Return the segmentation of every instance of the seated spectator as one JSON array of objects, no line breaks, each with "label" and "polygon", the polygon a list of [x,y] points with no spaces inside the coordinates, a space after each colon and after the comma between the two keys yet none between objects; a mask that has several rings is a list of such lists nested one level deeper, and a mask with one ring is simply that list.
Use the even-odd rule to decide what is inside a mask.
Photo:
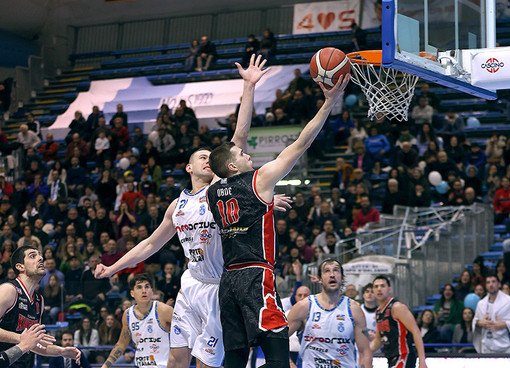
[{"label": "seated spectator", "polygon": [[418,134],[416,144],[418,148],[418,153],[420,157],[424,156],[425,152],[429,146],[429,143],[433,141],[435,142],[437,147],[438,152],[443,146],[442,138],[436,136],[435,132],[430,123],[425,123],[421,125],[420,130]]},{"label": "seated spectator", "polygon": [[363,143],[364,139],[368,137],[368,136],[365,129],[362,124],[358,120],[354,120],[354,128],[350,129],[350,135],[348,139],[348,148],[346,152],[347,153],[351,153],[354,149],[355,144],[359,142]]},{"label": "seated spectator", "polygon": [[451,206],[458,206],[466,204],[464,189],[460,180],[461,179],[455,179],[452,184],[452,187],[448,193],[446,205]]},{"label": "seated spectator", "polygon": [[342,191],[346,189],[347,185],[350,183],[353,173],[353,169],[351,165],[346,163],[342,157],[336,157],[336,163],[335,172],[331,181],[330,188],[337,188]]},{"label": "seated spectator", "polygon": [[268,28],[266,28],[263,32],[263,36],[260,42],[260,50],[263,57],[269,61],[273,60],[276,54],[276,46],[277,42],[273,32]]},{"label": "seated spectator", "polygon": [[444,119],[443,126],[440,132],[446,142],[449,142],[452,136],[456,136],[459,142],[462,143],[465,141],[464,122],[462,118],[455,112],[450,110],[447,113]]},{"label": "seated spectator", "polygon": [[173,306],[180,288],[180,275],[176,272],[176,268],[175,264],[171,263],[166,263],[163,268],[163,277],[158,281],[156,285],[158,290],[162,291],[164,295],[163,302]]},{"label": "seated spectator", "polygon": [[364,172],[370,172],[373,167],[374,163],[374,159],[370,153],[366,151],[365,145],[361,142],[357,142],[354,146],[354,152],[353,163],[352,167],[355,169],[360,169]]},{"label": "seated spectator", "polygon": [[364,143],[367,152],[377,161],[382,161],[387,155],[390,149],[390,144],[388,140],[385,135],[379,133],[378,129],[374,124],[370,129],[370,133],[369,137],[365,138]]},{"label": "seated spectator", "polygon": [[501,224],[504,220],[508,218],[510,213],[510,179],[507,177],[503,177],[501,181],[502,187],[496,191],[493,202],[494,212],[495,213],[494,220],[495,224]]},{"label": "seated spectator", "polygon": [[53,135],[49,132],[46,136],[46,142],[41,145],[39,149],[40,154],[42,155],[42,159],[46,162],[47,165],[52,165],[56,160],[57,162],[58,156],[59,144],[54,141],[53,139]]},{"label": "seated spectator", "polygon": [[106,137],[106,133],[104,130],[100,130],[98,134],[98,136],[95,140],[94,145],[94,149],[96,158],[95,159],[98,166],[106,159],[104,158],[110,158],[110,140]]},{"label": "seated spectator", "polygon": [[[285,111],[288,102],[288,98],[285,97],[281,89],[277,89],[275,92],[276,98],[272,103],[271,107],[270,112],[275,113],[276,109],[282,109],[282,111]],[[275,125],[273,124],[267,124],[270,125]]]},{"label": "seated spectator", "polygon": [[[119,212],[116,217],[115,222],[119,231],[119,232],[116,237],[120,237],[120,229],[125,226],[126,226],[130,227],[135,225],[136,223],[136,218],[133,211],[129,208],[127,203],[126,202],[122,202],[119,209]],[[133,203],[133,207],[134,209],[134,205]]]},{"label": "seated spectator", "polygon": [[478,175],[481,177],[484,177],[485,165],[487,162],[487,157],[484,151],[482,150],[477,142],[472,142],[466,155],[465,162],[466,166],[472,165],[476,167],[478,171]]},{"label": "seated spectator", "polygon": [[350,112],[347,110],[343,110],[341,116],[331,122],[331,127],[334,134],[334,141],[335,145],[339,145],[344,143],[351,135],[351,130],[355,128],[354,122],[352,120],[350,116]]},{"label": "seated spectator", "polygon": [[402,148],[397,154],[396,164],[399,170],[404,173],[410,173],[412,169],[417,167],[419,162],[419,158],[418,154],[412,147],[411,142],[405,142],[402,144]]},{"label": "seated spectator", "polygon": [[[430,309],[426,309],[421,312],[417,319],[417,324],[420,329],[422,338],[424,344],[433,344],[439,342],[439,335],[436,326],[437,323],[435,313]],[[425,351],[428,352],[435,352],[435,348],[426,348]]]},{"label": "seated spectator", "polygon": [[295,244],[297,248],[299,251],[300,258],[302,258],[305,262],[306,263],[310,263],[313,261],[314,255],[314,251],[311,246],[307,244],[305,235],[301,234],[300,234],[296,237],[296,240]]},{"label": "seated spectator", "polygon": [[37,237],[32,234],[32,230],[31,226],[27,224],[27,225],[23,226],[23,234],[24,236],[19,239],[17,243],[17,247],[28,246],[34,246],[33,243],[34,241],[38,250],[42,253],[42,246],[40,241]]},{"label": "seated spectator", "polygon": [[93,307],[97,310],[100,306],[104,304],[106,300],[106,294],[110,289],[110,284],[108,279],[95,279],[94,274],[96,268],[99,263],[99,257],[93,254],[89,259],[89,269],[85,270],[82,275],[81,283],[82,289],[81,295],[83,298],[83,302],[88,304]]},{"label": "seated spectator", "polygon": [[65,158],[68,162],[73,157],[75,146],[79,149],[80,158],[85,158],[87,157],[89,153],[89,149],[87,143],[82,139],[78,133],[74,133],[72,137],[72,140],[68,145],[65,152]]},{"label": "seated spectator", "polygon": [[475,166],[471,165],[466,168],[465,186],[466,190],[469,187],[473,188],[476,196],[481,196],[482,194],[482,188],[483,186],[482,181],[478,175],[478,170]]},{"label": "seated spectator", "polygon": [[188,49],[188,55],[186,58],[184,65],[184,71],[188,72],[192,71],[196,64],[196,61],[200,47],[198,40],[194,39],[191,43],[190,47]]},{"label": "seated spectator", "polygon": [[[473,343],[473,331],[472,327],[474,316],[474,311],[469,308],[464,308],[462,312],[462,320],[459,324],[455,325],[452,341],[453,344],[468,344]],[[457,353],[475,353],[476,351],[473,347],[467,346],[465,347],[457,348]]]},{"label": "seated spectator", "polygon": [[400,132],[398,138],[396,142],[396,146],[403,148],[403,144],[406,142],[410,143],[411,146],[414,147],[417,145],[417,139],[411,134],[407,125],[405,125],[401,127]]},{"label": "seated spectator", "polygon": [[176,147],[176,143],[174,137],[166,132],[165,128],[162,127],[158,128],[157,134],[153,141],[153,143],[157,150],[159,156],[160,162],[170,162],[174,159],[175,155],[173,151]]},{"label": "seated spectator", "polygon": [[399,182],[394,178],[388,180],[387,185],[387,190],[383,200],[382,213],[389,214],[393,214],[393,209],[395,205],[400,205],[404,206],[407,205],[407,197],[403,192],[399,191],[399,186],[398,188]]},{"label": "seated spectator", "polygon": [[68,264],[70,265],[65,273],[65,283],[66,287],[65,292],[65,299],[66,303],[73,303],[76,298],[77,298],[81,292],[81,286],[80,284],[83,271],[82,263],[78,255],[73,255],[69,257]]},{"label": "seated spectator", "polygon": [[310,113],[309,107],[305,102],[304,93],[300,90],[296,90],[293,95],[292,98],[287,105],[286,109],[286,113],[290,120],[290,124],[306,124],[308,120]]},{"label": "seated spectator", "polygon": [[207,36],[201,36],[201,42],[200,47],[198,51],[197,62],[197,71],[207,71],[212,63],[217,57],[216,48],[214,44],[209,40]]},{"label": "seated spectator", "polygon": [[[304,92],[304,90],[308,83],[308,81],[302,77],[301,69],[297,68],[295,69],[294,70],[294,78],[289,84],[285,92],[284,98],[291,98],[291,96],[294,96],[295,92],[299,90],[299,91]],[[275,110],[275,114],[276,116],[276,112]]]},{"label": "seated spectator", "polygon": [[63,292],[60,281],[57,275],[53,274],[48,278],[48,283],[46,287],[43,292],[44,300],[44,311],[42,321],[45,324],[54,324],[58,319],[58,315],[60,312],[61,301],[63,300]]},{"label": "seated spectator", "polygon": [[72,137],[76,132],[80,137],[85,138],[89,137],[91,132],[88,129],[87,121],[84,118],[81,111],[77,110],[74,114],[74,118],[69,126],[70,130],[65,138],[66,143],[68,144],[72,141]]},{"label": "seated spectator", "polygon": [[497,264],[496,267],[496,274],[501,284],[505,284],[509,282],[510,281],[509,272],[508,272],[503,259],[499,259]]},{"label": "seated spectator", "polygon": [[132,139],[130,140],[130,144],[129,149],[137,156],[139,156],[143,149],[147,140],[147,139],[143,134],[142,129],[139,127],[135,127],[133,132],[134,132]]},{"label": "seated spectator", "polygon": [[462,311],[464,307],[462,300],[457,300],[455,290],[451,284],[446,284],[443,288],[441,297],[439,301],[434,304],[434,312],[438,315],[438,320],[439,342],[451,343],[453,334],[453,330],[456,324],[460,323],[462,318]]},{"label": "seated spectator", "polygon": [[251,35],[248,35],[248,40],[244,48],[244,52],[242,61],[241,65],[246,69],[249,65],[251,56],[253,55],[257,56],[259,52],[260,46],[259,42],[252,33]]},{"label": "seated spectator", "polygon": [[129,132],[126,126],[123,125],[123,121],[122,118],[118,117],[114,119],[113,124],[114,122],[114,126],[111,130],[111,133],[117,136],[119,143],[119,151],[122,152],[126,152],[129,147],[130,139]]},{"label": "seated spectator", "polygon": [[380,214],[378,210],[370,205],[370,197],[366,194],[362,194],[360,202],[361,209],[357,212],[352,225],[352,230],[357,231],[362,228],[368,223],[379,223],[379,218]]},{"label": "seated spectator", "polygon": [[329,202],[323,201],[320,205],[320,211],[314,211],[312,215],[312,224],[315,225],[322,226],[326,220],[331,220],[335,229],[337,232],[340,226],[338,217],[333,212]]},{"label": "seated spectator", "polygon": [[115,126],[115,119],[120,118],[122,119],[122,125],[127,128],[128,124],[128,118],[127,114],[123,111],[123,105],[121,104],[117,104],[116,107],[116,112],[112,117],[110,120],[110,124],[111,126]]},{"label": "seated spectator", "polygon": [[41,142],[41,140],[37,135],[37,134],[32,131],[29,130],[27,125],[25,124],[20,125],[20,130],[17,136],[17,142],[21,144],[25,150],[29,148],[29,147],[34,148],[34,149],[38,147]]},{"label": "seated spectator", "polygon": [[[117,320],[113,314],[108,314],[105,320],[101,324],[98,329],[100,345],[115,345],[119,339],[122,328],[121,323]],[[102,364],[107,356],[109,351],[97,351],[96,362]]]},{"label": "seated spectator", "polygon": [[440,151],[437,155],[437,161],[427,165],[427,173],[433,171],[437,171],[441,174],[442,178],[447,178],[449,173],[452,172],[457,176],[459,174],[459,170],[457,166],[454,161],[450,159],[445,151]]},{"label": "seated spectator", "polygon": [[[90,318],[86,316],[82,318],[78,328],[74,333],[74,340],[75,346],[90,347],[95,347],[100,345],[98,330],[92,327],[91,320]],[[82,352],[88,359],[89,361],[94,362],[95,360],[95,354],[94,350],[83,349]]]},{"label": "seated spectator", "polygon": [[[15,249],[15,241],[8,239],[1,240],[4,236],[3,234],[1,239],[0,237],[0,246],[1,246],[0,250],[1,256],[0,260],[0,264],[8,264],[10,261],[12,254]],[[14,234],[8,225],[4,225],[4,235],[6,227],[10,230],[12,234]]]},{"label": "seated spectator", "polygon": [[486,142],[485,147],[485,152],[487,157],[490,164],[500,164],[503,156],[506,141],[506,137],[502,136],[498,137],[498,133],[494,133]]},{"label": "seated spectator", "polygon": [[87,121],[87,131],[89,134],[93,132],[98,128],[99,124],[99,119],[102,118],[104,119],[104,115],[102,111],[100,111],[98,106],[93,106],[92,111],[92,113],[88,116]]},{"label": "seated spectator", "polygon": [[429,105],[427,97],[421,95],[418,99],[418,104],[412,109],[411,116],[414,121],[414,124],[418,127],[417,131],[424,123],[432,124],[432,119],[434,112],[433,107]]},{"label": "seated spectator", "polygon": [[64,274],[60,271],[57,268],[57,263],[55,258],[47,258],[44,262],[44,266],[46,270],[46,272],[45,276],[41,279],[40,283],[40,287],[43,291],[49,283],[49,279],[51,275],[56,275],[59,281],[60,283],[60,281],[64,282],[65,278]]},{"label": "seated spectator", "polygon": [[129,211],[133,211],[134,210],[134,206],[137,199],[137,198],[141,198],[145,199],[145,196],[139,192],[135,191],[135,187],[134,183],[128,181],[127,186],[127,191],[122,194],[121,201],[122,203],[126,203]]},{"label": "seated spectator", "polygon": [[456,294],[458,299],[460,300],[464,300],[465,296],[468,294],[473,292],[474,288],[473,283],[472,285],[471,278],[472,278],[470,272],[467,270],[465,270],[460,274],[456,288]]}]

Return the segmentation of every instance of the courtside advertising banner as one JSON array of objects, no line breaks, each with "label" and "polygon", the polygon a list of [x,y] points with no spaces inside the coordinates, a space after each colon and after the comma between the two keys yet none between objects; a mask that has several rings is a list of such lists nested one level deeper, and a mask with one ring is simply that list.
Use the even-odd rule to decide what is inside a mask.
[{"label": "courtside advertising banner", "polygon": [[280,127],[257,128],[251,128],[248,139],[248,151],[250,154],[253,164],[253,166],[257,168],[277,157],[281,151],[297,139],[302,129],[300,126],[278,126]]},{"label": "courtside advertising banner", "polygon": [[308,3],[298,4],[294,5],[293,34],[307,34],[319,32],[330,32],[347,31],[351,29],[350,27],[353,22],[359,23],[360,13],[360,0],[344,0],[342,1],[335,1]]}]

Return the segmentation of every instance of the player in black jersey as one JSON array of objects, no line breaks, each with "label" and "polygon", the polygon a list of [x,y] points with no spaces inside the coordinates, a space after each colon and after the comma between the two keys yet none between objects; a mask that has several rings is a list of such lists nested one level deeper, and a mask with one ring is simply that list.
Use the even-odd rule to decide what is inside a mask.
[{"label": "player in black jersey", "polygon": [[265,368],[274,367],[283,368],[289,366],[288,325],[274,283],[274,269],[277,250],[273,211],[274,206],[273,197],[276,183],[288,174],[319,133],[337,100],[341,95],[349,80],[349,76],[340,79],[332,89],[328,90],[321,85],[325,98],[325,102],[314,118],[305,126],[297,140],[284,149],[276,159],[264,165],[258,170],[254,171],[250,157],[240,148],[231,143],[225,143],[211,152],[209,163],[212,170],[220,179],[208,189],[208,198],[209,206],[222,236],[224,266],[227,271],[221,277],[219,292],[221,318],[225,351],[225,368],[240,367],[246,366],[250,346],[260,345],[266,358]]},{"label": "player in black jersey", "polygon": [[[35,291],[37,285],[46,273],[43,263],[43,258],[37,249],[27,246],[22,246],[14,251],[11,257],[11,264],[17,277],[13,280],[0,285],[0,352],[20,343],[20,334],[26,329],[40,322],[44,304],[41,294]],[[73,347],[63,348],[52,344],[55,340],[52,336],[46,335],[41,341],[40,346],[31,350],[38,354],[48,356],[60,356],[75,359],[78,363],[81,354],[79,350]],[[25,354],[10,367],[23,368],[33,366],[33,354]]]},{"label": "player in black jersey", "polygon": [[[416,366],[416,349],[419,359],[419,368],[427,368],[425,360],[425,353],[421,334],[414,317],[406,305],[398,301],[392,297],[392,291],[390,280],[385,276],[381,275],[374,278],[373,287],[379,306],[376,311],[376,315],[377,329],[375,339],[371,342],[370,347],[373,352],[379,350],[382,344],[384,354],[388,361],[388,368],[413,368]],[[415,351],[413,346],[413,340],[416,347]]]}]

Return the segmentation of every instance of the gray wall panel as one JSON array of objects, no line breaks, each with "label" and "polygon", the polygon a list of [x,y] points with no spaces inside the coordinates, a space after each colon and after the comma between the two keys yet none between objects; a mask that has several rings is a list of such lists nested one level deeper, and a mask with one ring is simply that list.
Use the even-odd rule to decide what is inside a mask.
[{"label": "gray wall panel", "polygon": [[78,28],[76,51],[78,53],[97,51],[102,51],[113,50],[117,48],[118,28],[118,24],[110,24],[108,25],[102,25]]},{"label": "gray wall panel", "polygon": [[257,35],[262,33],[263,27],[261,24],[262,11],[258,10],[246,11],[218,14],[216,18],[215,35],[216,39],[245,37],[251,33]]},{"label": "gray wall panel", "polygon": [[196,16],[173,18],[170,21],[167,38],[168,36],[168,44],[177,43],[189,42],[193,39],[198,39],[203,35],[211,35],[212,33],[213,15],[205,15],[201,16]]},{"label": "gray wall panel", "polygon": [[293,15],[293,7],[286,6],[286,7],[273,8],[266,11],[265,22],[267,26],[276,34],[287,34],[292,33]]},{"label": "gray wall panel", "polygon": [[146,47],[162,45],[164,42],[165,19],[159,19],[157,20],[152,20],[137,22],[125,23],[123,26],[121,48],[129,48]]}]

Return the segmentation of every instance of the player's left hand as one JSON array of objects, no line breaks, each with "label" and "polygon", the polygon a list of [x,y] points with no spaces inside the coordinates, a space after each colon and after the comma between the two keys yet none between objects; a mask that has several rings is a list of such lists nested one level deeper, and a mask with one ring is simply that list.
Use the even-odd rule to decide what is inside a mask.
[{"label": "player's left hand", "polygon": [[75,360],[78,365],[80,365],[81,351],[78,349],[74,347],[64,347],[61,356],[64,358],[69,358]]},{"label": "player's left hand", "polygon": [[342,96],[345,89],[350,79],[350,74],[346,73],[348,74],[341,75],[338,80],[334,87],[330,89],[326,89],[326,88],[322,82],[318,83],[324,94],[326,101],[330,101],[334,102]]},{"label": "player's left hand", "polygon": [[274,209],[278,211],[284,212],[289,209],[290,209],[293,202],[290,197],[286,196],[283,194],[275,194],[274,197]]},{"label": "player's left hand", "polygon": [[264,70],[261,70],[265,64],[267,60],[266,59],[262,60],[262,55],[259,55],[255,60],[255,54],[252,54],[249,65],[247,69],[243,69],[241,65],[236,62],[235,64],[238,69],[239,73],[245,82],[250,82],[248,83],[256,84],[260,80],[262,76],[268,72],[271,68],[269,67]]}]

